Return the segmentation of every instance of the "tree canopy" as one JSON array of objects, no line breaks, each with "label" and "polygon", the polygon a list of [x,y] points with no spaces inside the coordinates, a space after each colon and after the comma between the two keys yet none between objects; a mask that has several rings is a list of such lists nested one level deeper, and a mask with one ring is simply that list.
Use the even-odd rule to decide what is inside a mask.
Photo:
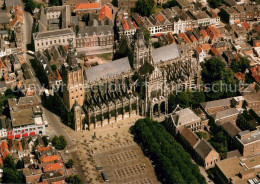
[{"label": "tree canopy", "polygon": [[113,6],[118,7],[118,0],[112,0],[112,2],[111,2]]},{"label": "tree canopy", "polygon": [[23,167],[24,166],[20,164],[22,163],[18,161],[16,166],[14,159],[12,156],[7,156],[3,161],[3,175],[2,182],[5,183],[25,183],[23,173],[18,171],[17,172],[17,168]]},{"label": "tree canopy", "polygon": [[140,14],[141,16],[145,16],[149,17],[154,11],[155,4],[154,0],[138,0],[136,3],[136,5],[134,9],[135,12]]},{"label": "tree canopy", "polygon": [[183,148],[166,130],[161,124],[148,118],[143,119],[139,119],[131,129],[131,133],[134,134],[134,138],[136,142],[140,145],[142,149],[145,153],[153,162],[158,179],[163,183],[168,184],[172,184],[177,183],[182,184],[186,183],[201,184],[206,183],[205,179],[200,173],[198,166],[192,162],[190,155],[186,152]]},{"label": "tree canopy", "polygon": [[52,138],[52,143],[55,148],[59,150],[63,150],[67,145],[67,142],[64,136],[63,135],[59,136],[59,137],[55,135],[53,139]]},{"label": "tree canopy", "polygon": [[73,175],[70,176],[65,179],[67,183],[74,184],[82,184],[82,181],[78,175],[74,175],[72,176]]},{"label": "tree canopy", "polygon": [[74,161],[71,159],[69,159],[65,164],[66,168],[72,168],[74,164]]}]

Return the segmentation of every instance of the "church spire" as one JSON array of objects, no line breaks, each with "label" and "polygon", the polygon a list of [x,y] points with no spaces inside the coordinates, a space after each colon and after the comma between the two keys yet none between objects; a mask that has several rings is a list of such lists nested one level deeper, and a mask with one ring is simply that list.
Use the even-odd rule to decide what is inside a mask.
[{"label": "church spire", "polygon": [[71,38],[72,39],[68,39],[69,47],[69,52],[67,58],[67,62],[69,65],[69,66],[73,68],[78,66],[78,60],[77,62],[75,51],[73,47],[73,39]]}]

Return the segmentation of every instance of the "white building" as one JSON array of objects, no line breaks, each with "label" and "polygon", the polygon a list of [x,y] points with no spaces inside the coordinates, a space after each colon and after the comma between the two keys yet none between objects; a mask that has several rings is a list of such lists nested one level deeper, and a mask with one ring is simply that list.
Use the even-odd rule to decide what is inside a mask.
[{"label": "white building", "polygon": [[57,45],[61,45],[66,46],[70,43],[68,43],[68,39],[72,39],[73,40],[73,44],[74,46],[76,45],[75,38],[75,34],[72,29],[68,28],[64,28],[66,29],[61,29],[57,30],[42,32],[34,33],[33,35],[35,48],[35,52],[40,51],[42,51],[52,46]]},{"label": "white building", "polygon": [[45,126],[48,123],[43,121],[42,113],[42,107],[40,106],[37,106],[33,107],[25,108],[21,109],[17,109],[10,112],[12,125],[13,129],[13,137],[11,138],[16,138],[18,139],[22,137],[26,137],[31,136],[38,134],[42,134],[43,135],[46,133]]}]

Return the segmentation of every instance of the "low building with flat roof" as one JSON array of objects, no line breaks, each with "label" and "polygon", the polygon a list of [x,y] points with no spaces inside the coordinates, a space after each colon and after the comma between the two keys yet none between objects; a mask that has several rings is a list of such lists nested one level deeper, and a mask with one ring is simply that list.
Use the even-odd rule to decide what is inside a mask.
[{"label": "low building with flat roof", "polygon": [[257,176],[260,170],[259,166],[260,164],[260,155],[256,155],[252,157],[242,158],[238,158],[237,156],[225,159],[220,161],[216,163],[216,171],[217,175],[222,182],[223,183],[244,184],[251,183],[255,183],[253,180],[257,181],[256,184],[259,180],[258,176]]},{"label": "low building with flat roof", "polygon": [[260,153],[260,130],[256,129],[258,130],[250,131],[248,130],[240,132],[236,138],[237,138],[239,145],[238,145],[239,147],[238,148],[242,155],[242,156],[246,157],[247,156],[258,154]]}]

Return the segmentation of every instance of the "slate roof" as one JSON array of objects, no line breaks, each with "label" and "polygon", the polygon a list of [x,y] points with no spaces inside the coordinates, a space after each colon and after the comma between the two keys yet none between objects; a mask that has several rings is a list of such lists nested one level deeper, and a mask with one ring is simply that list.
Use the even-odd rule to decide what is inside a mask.
[{"label": "slate roof", "polygon": [[218,112],[214,115],[214,119],[217,120],[219,120],[226,117],[235,115],[239,113],[239,111],[235,108],[232,108],[228,109]]},{"label": "slate roof", "polygon": [[229,98],[225,98],[227,99],[223,99],[212,101],[201,103],[201,104],[205,109],[218,107],[223,106],[230,106],[230,101],[231,99]]},{"label": "slate roof", "polygon": [[192,147],[199,141],[199,137],[189,129],[186,127],[180,132],[180,133]]},{"label": "slate roof", "polygon": [[20,1],[18,0],[5,0],[5,3],[6,7],[19,6],[20,6]]},{"label": "slate roof", "polygon": [[195,150],[204,160],[213,149],[214,151],[214,149],[210,143],[205,140],[200,140],[200,141],[195,148]]},{"label": "slate roof", "polygon": [[41,39],[51,37],[55,37],[65,35],[69,35],[74,34],[73,30],[69,28],[65,28],[67,29],[61,29],[52,31],[48,31],[44,32],[34,33],[34,39]]},{"label": "slate roof", "polygon": [[171,44],[169,45],[155,49],[154,49],[152,53],[153,61],[156,65],[157,64],[161,62],[164,62],[175,59],[180,57],[180,53],[178,48],[177,45],[178,44]]},{"label": "slate roof", "polygon": [[80,27],[78,34],[79,36],[79,34],[83,37],[87,34],[88,37],[93,36],[94,32],[96,34],[94,35],[99,35],[103,34],[106,35],[110,34],[114,34],[113,27],[108,25],[103,25],[105,26],[96,26],[98,27],[92,26]]},{"label": "slate roof", "polygon": [[238,135],[239,131],[240,133],[241,131],[235,124],[231,122],[228,122],[221,125],[221,126],[227,134],[228,134],[232,137],[236,137],[234,136]]},{"label": "slate roof", "polygon": [[102,78],[111,77],[115,75],[119,74],[123,72],[127,72],[131,70],[128,57],[125,57],[108,63],[89,68],[85,70],[85,78],[87,81],[88,82],[92,82],[97,80],[101,80]]},{"label": "slate roof", "polygon": [[6,24],[10,23],[10,19],[9,19],[7,14],[5,13],[0,13],[0,24]]}]

